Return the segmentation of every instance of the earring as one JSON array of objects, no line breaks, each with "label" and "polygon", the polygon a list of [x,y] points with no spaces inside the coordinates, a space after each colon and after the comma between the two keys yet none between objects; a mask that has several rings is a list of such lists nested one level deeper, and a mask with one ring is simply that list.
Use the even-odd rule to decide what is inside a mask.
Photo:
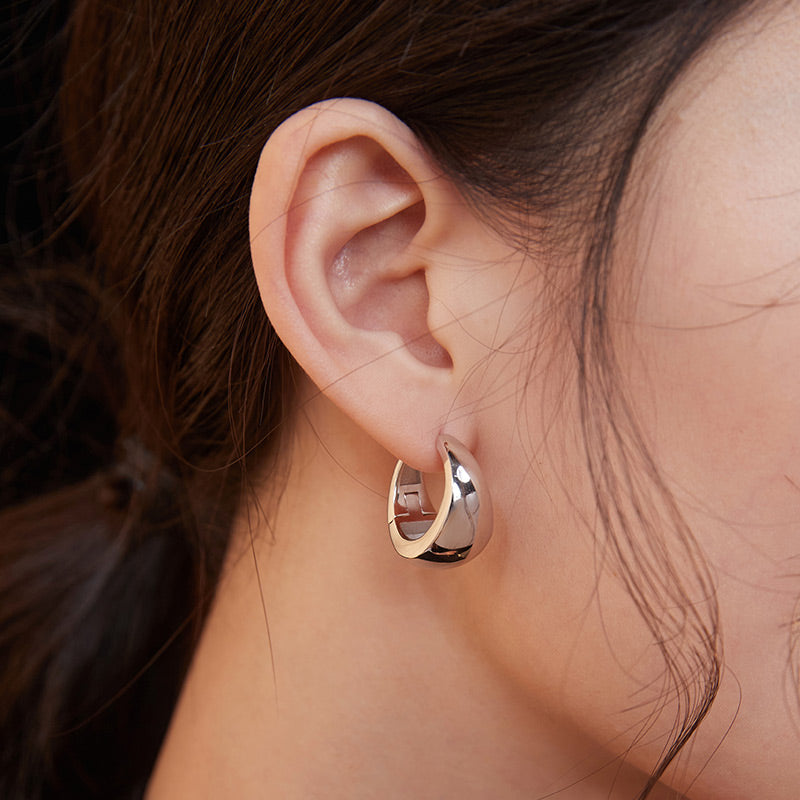
[{"label": "earring", "polygon": [[388,510],[388,521],[391,539],[396,551],[405,558],[415,558],[442,564],[458,564],[475,555],[483,548],[491,535],[492,523],[492,509],[491,500],[478,464],[468,449],[453,437],[440,435],[437,440],[437,447],[443,459],[445,478],[445,493],[438,511],[432,507],[420,472],[399,461],[395,469],[390,486]]}]

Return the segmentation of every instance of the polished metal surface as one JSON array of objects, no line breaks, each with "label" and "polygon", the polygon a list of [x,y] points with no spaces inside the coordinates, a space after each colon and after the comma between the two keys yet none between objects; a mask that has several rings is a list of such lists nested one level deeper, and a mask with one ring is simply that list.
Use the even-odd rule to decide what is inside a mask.
[{"label": "polished metal surface", "polygon": [[443,459],[445,478],[444,496],[438,511],[432,506],[420,472],[399,461],[395,469],[390,486],[388,513],[388,523],[393,546],[402,557],[444,564],[459,564],[476,555],[484,547],[491,533],[492,521],[491,501],[479,467],[469,450],[453,437],[440,436],[436,443]]}]

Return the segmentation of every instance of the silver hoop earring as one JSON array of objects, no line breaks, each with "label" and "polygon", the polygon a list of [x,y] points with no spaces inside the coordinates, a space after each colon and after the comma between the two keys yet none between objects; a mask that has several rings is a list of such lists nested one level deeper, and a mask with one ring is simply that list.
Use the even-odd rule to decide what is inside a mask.
[{"label": "silver hoop earring", "polygon": [[437,447],[443,459],[445,478],[444,496],[438,511],[432,507],[420,472],[399,461],[395,469],[390,486],[388,510],[388,521],[391,540],[397,552],[403,557],[451,565],[462,563],[482,550],[491,535],[492,523],[492,509],[491,500],[478,464],[468,449],[453,437],[440,435],[437,441]]}]

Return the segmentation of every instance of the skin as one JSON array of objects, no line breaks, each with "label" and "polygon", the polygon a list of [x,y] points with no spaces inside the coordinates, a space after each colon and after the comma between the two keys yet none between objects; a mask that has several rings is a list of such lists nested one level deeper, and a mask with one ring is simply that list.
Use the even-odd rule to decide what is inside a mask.
[{"label": "skin", "polygon": [[[552,283],[555,266],[568,273],[579,261],[551,264],[534,248],[524,254],[502,239],[434,166],[409,131],[386,110],[359,100],[336,100],[287,119],[267,143],[254,181],[250,222],[253,262],[266,312],[299,363],[300,405],[278,462],[265,471],[258,498],[241,513],[221,585],[148,792],[148,799],[192,797],[288,798],[485,797],[633,798],[657,761],[674,722],[675,701],[663,696],[665,663],[599,530],[581,435],[574,357],[567,348],[566,309]],[[693,65],[664,103],[638,157],[622,212],[609,311],[621,385],[656,465],[701,550],[703,563],[694,569],[665,522],[664,541],[688,599],[703,620],[719,609],[722,675],[718,697],[697,735],[650,797],[791,799],[800,785],[800,726],[789,629],[800,592],[797,563],[800,540],[800,311],[797,303],[800,280],[800,3],[791,3],[747,19]],[[448,571],[402,560],[391,550],[385,522],[387,486],[397,457],[431,474],[441,471],[434,440],[441,429],[463,440],[481,464],[496,507],[492,540],[475,561]],[[677,651],[688,652],[692,636],[686,631]],[[712,596],[696,577],[706,569]]]}]

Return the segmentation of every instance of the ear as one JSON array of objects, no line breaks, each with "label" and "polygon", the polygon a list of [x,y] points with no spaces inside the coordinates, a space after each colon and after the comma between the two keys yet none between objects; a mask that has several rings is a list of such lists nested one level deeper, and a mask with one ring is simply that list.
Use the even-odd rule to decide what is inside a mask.
[{"label": "ear", "polygon": [[480,359],[487,357],[498,323],[482,311],[506,291],[487,265],[509,250],[475,216],[451,182],[436,168],[411,131],[387,110],[362,100],[340,99],[317,104],[291,117],[273,133],[262,153],[253,185],[250,212],[250,232],[253,263],[264,307],[280,338],[316,385],[390,452],[418,469],[431,472],[441,469],[435,438],[444,428],[474,450],[478,423],[464,408],[472,402],[464,385]]}]

